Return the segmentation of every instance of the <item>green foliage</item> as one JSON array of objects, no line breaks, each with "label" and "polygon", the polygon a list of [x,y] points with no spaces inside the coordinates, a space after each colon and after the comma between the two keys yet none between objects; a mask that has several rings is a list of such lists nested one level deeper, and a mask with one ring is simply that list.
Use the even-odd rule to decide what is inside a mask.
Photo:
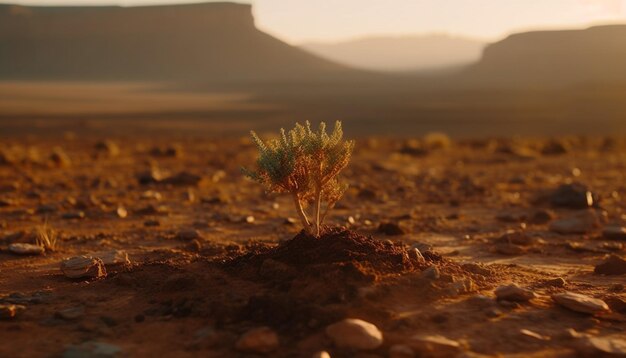
[{"label": "green foliage", "polygon": [[[341,122],[337,121],[330,136],[326,131],[326,124],[321,122],[317,131],[312,130],[308,120],[304,126],[298,123],[287,133],[282,128],[279,137],[265,141],[261,140],[255,132],[251,132],[253,139],[257,146],[259,153],[255,170],[243,169],[245,175],[265,186],[268,192],[277,193],[288,193],[292,195],[296,209],[305,229],[309,232],[319,236],[322,223],[327,213],[341,197],[348,186],[337,181],[338,174],[349,162],[354,146],[354,141],[344,141]],[[311,222],[304,208],[308,204],[313,204],[313,219]],[[322,213],[322,202],[326,204]]]}]

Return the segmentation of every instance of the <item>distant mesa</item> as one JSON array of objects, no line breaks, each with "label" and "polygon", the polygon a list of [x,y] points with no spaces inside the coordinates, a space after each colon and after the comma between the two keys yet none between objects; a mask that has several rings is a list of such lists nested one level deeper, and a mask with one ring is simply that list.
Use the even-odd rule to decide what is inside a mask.
[{"label": "distant mesa", "polygon": [[232,82],[245,81],[294,81],[327,78],[352,71],[348,68],[320,58],[285,43],[256,29],[250,5],[230,3],[203,3],[201,4],[134,7],[99,6],[93,7],[31,7],[15,5],[0,5],[0,79],[75,80],[135,80]]}]

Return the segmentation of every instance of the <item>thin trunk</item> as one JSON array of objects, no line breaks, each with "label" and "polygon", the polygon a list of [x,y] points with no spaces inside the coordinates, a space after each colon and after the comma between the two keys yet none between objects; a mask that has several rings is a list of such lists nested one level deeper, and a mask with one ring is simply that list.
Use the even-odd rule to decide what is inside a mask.
[{"label": "thin trunk", "polygon": [[321,220],[321,222],[325,222],[324,221],[329,211],[333,208],[335,203],[328,203],[324,212],[322,215]]},{"label": "thin trunk", "polygon": [[315,204],[314,202],[315,208],[315,220],[316,236],[318,237],[320,236],[320,232],[321,220],[320,222],[321,214],[321,197],[322,191],[321,184],[317,186],[316,191]]},{"label": "thin trunk", "polygon": [[297,194],[293,194],[294,204],[297,212],[306,232],[310,234],[312,234],[311,225],[305,213]]}]

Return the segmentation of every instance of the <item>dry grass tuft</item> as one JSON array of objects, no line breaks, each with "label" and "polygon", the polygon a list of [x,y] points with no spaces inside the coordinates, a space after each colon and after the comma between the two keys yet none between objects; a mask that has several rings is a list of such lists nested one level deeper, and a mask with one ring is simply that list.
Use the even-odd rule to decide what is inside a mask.
[{"label": "dry grass tuft", "polygon": [[44,224],[36,228],[36,245],[43,247],[46,251],[53,252],[57,250],[58,244],[58,236],[55,230],[48,226],[46,221]]}]

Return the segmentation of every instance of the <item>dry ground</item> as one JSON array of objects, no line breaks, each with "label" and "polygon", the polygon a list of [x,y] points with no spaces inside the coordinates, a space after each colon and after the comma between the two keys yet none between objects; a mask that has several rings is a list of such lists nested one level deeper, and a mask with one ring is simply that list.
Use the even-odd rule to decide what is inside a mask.
[{"label": "dry ground", "polygon": [[[611,314],[595,316],[577,313],[555,305],[549,295],[567,290],[612,301],[625,298],[626,275],[602,276],[592,271],[608,252],[624,256],[624,242],[601,237],[602,225],[626,223],[626,147],[623,138],[559,138],[566,153],[541,153],[550,139],[463,140],[449,144],[375,138],[359,139],[352,163],[344,174],[351,187],[328,222],[394,244],[429,246],[443,258],[430,262],[441,270],[440,278],[424,278],[420,268],[374,275],[367,280],[354,280],[344,275],[326,277],[326,270],[286,276],[283,267],[224,264],[247,253],[261,252],[297,234],[299,228],[287,219],[295,216],[288,198],[264,196],[261,188],[241,177],[240,166],[253,164],[255,151],[248,139],[188,137],[146,136],[83,137],[67,133],[63,136],[16,135],[2,139],[0,165],[0,301],[21,303],[26,308],[13,319],[0,320],[0,357],[70,356],[71,346],[93,341],[111,344],[120,349],[119,356],[244,356],[233,349],[237,338],[249,328],[266,325],[277,331],[282,345],[271,356],[310,356],[318,350],[328,350],[333,357],[354,356],[358,353],[334,347],[324,334],[325,325],[346,317],[360,317],[377,325],[386,337],[383,346],[362,356],[387,356],[390,347],[417,333],[440,334],[460,342],[465,352],[516,357],[549,356],[577,356],[577,340],[568,329],[601,337],[623,336],[626,320],[615,305]],[[602,224],[583,234],[558,234],[549,229],[550,221],[577,214],[582,210],[557,207],[542,199],[560,185],[573,181],[585,183],[596,196],[594,211]],[[107,277],[93,280],[71,280],[58,269],[63,258],[114,249],[127,251],[132,264],[109,269]],[[61,234],[58,249],[40,256],[16,256],[6,249],[13,242],[34,242],[33,229],[45,221]],[[529,288],[539,296],[527,303],[498,302],[493,299],[496,286],[513,282]],[[376,229],[381,222],[397,223],[405,233],[389,237]],[[525,239],[511,244],[500,238],[510,229]],[[73,319],[62,316],[68,308],[84,312]],[[533,219],[538,211],[552,217],[544,221]],[[120,148],[117,154],[111,144],[96,145],[107,138]],[[168,179],[142,183],[140,179],[158,179],[157,173]],[[537,333],[535,337],[520,332],[524,329]]]}]

